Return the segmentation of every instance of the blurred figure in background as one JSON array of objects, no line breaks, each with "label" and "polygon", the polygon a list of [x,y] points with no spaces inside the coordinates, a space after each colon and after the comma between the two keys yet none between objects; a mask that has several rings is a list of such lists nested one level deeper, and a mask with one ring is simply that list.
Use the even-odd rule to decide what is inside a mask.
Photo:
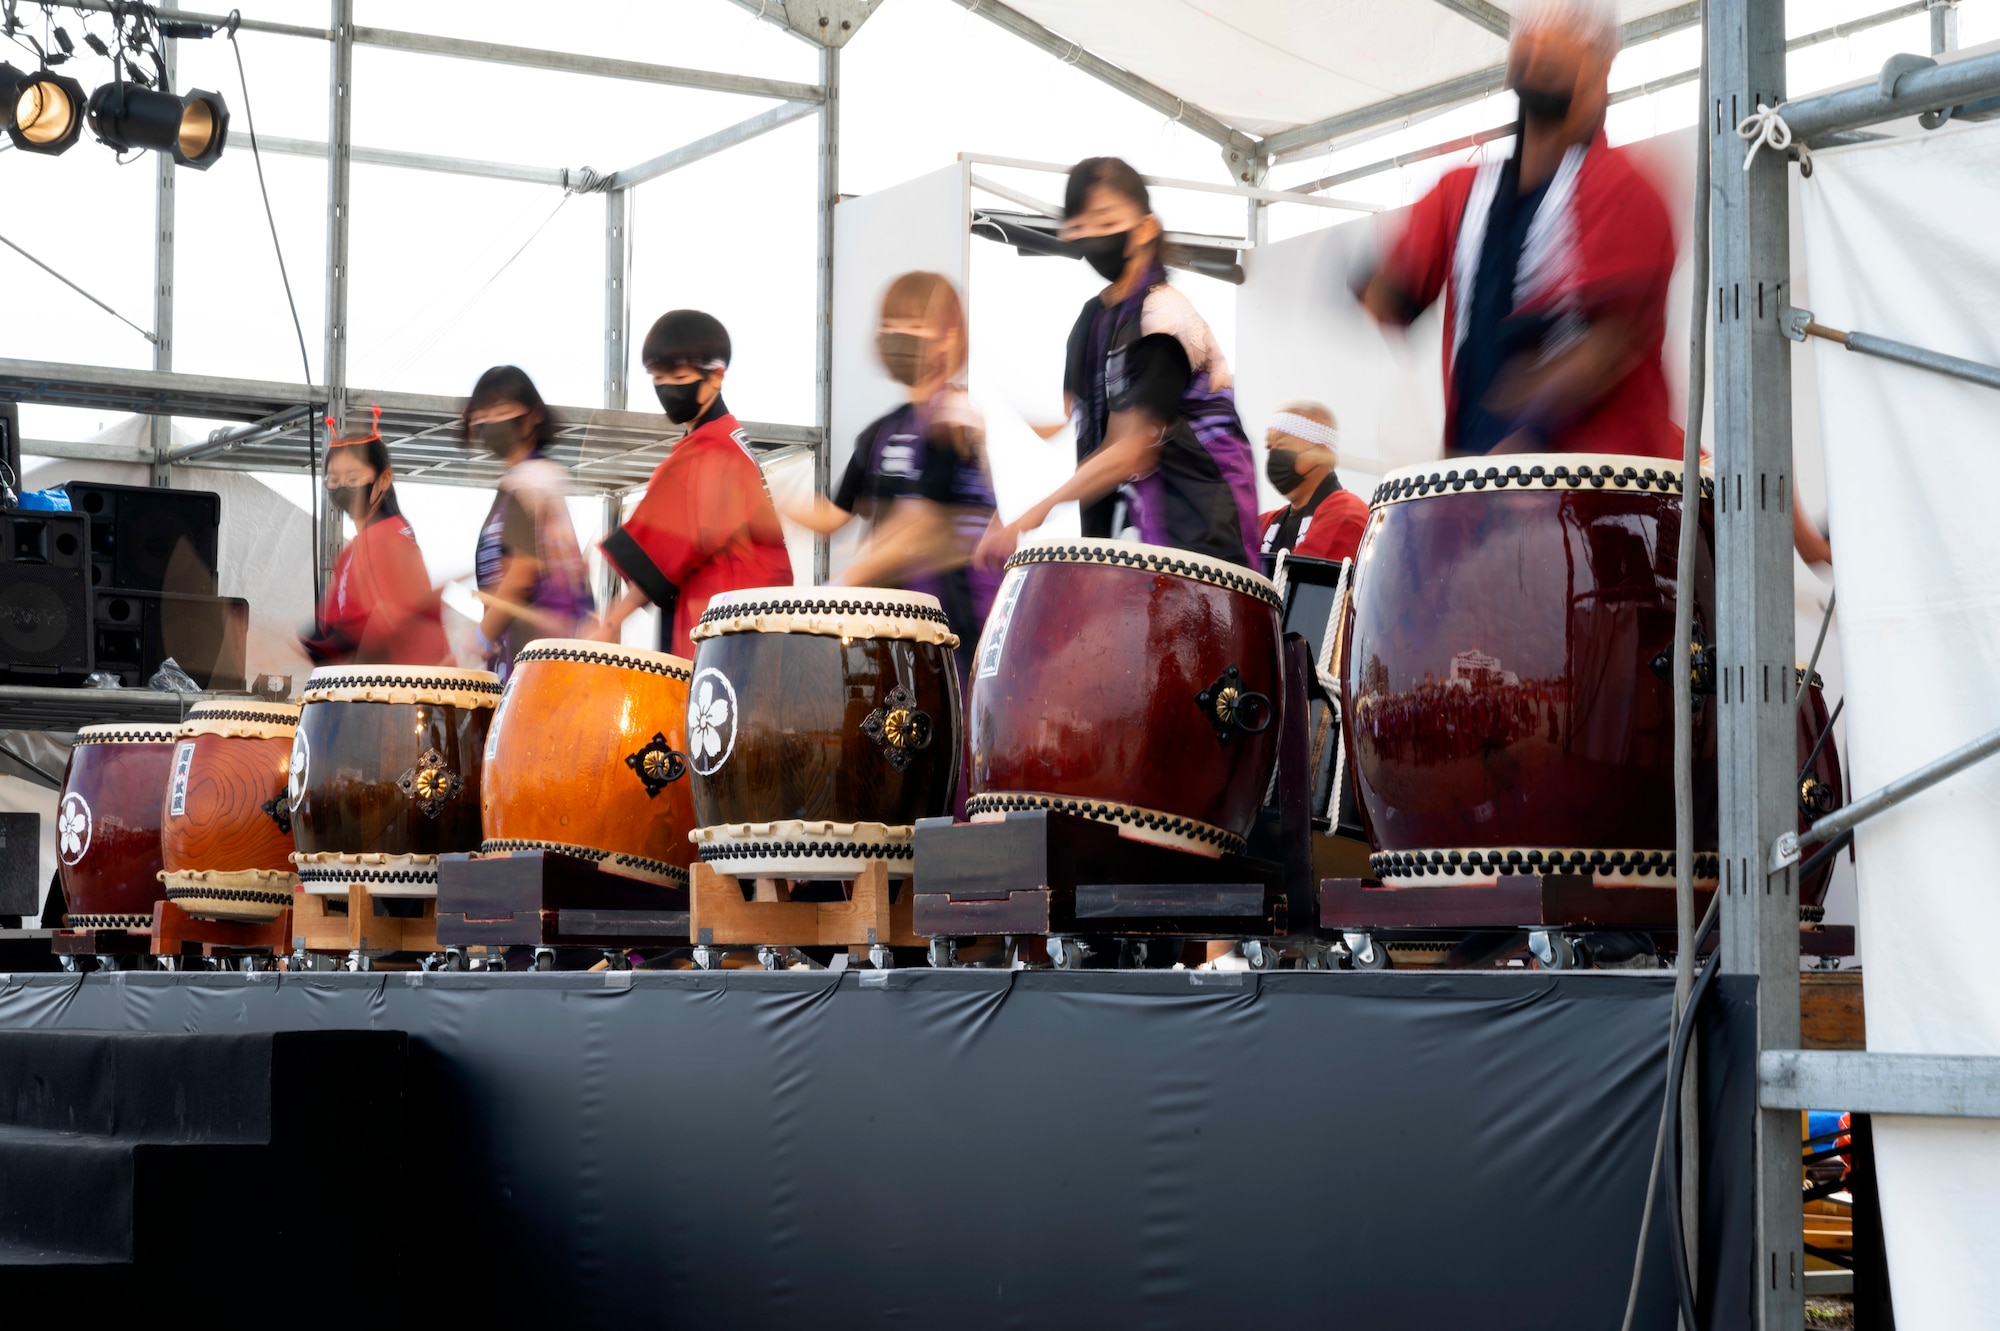
[{"label": "blurred figure in background", "polygon": [[641,355],[669,421],[690,427],[649,480],[646,493],[629,519],[602,542],[601,549],[629,586],[591,634],[602,641],[617,641],[625,619],[649,602],[660,610],[659,649],[688,659],[693,656],[691,632],[713,596],[727,590],[793,585],[792,569],[781,526],[759,466],[738,423],[724,403],[721,388],[732,355],[729,335],[719,320],[701,311],[676,310],[659,317],[646,336]]},{"label": "blurred figure in background", "polygon": [[961,676],[968,672],[999,580],[988,572],[971,568],[971,557],[996,507],[984,450],[984,426],[962,383],[968,358],[966,322],[960,297],[948,279],[936,273],[913,272],[897,277],[884,294],[877,340],[877,353],[887,373],[907,390],[907,403],[863,428],[832,500],[816,497],[810,509],[785,515],[820,534],[831,535],[859,516],[872,524],[871,542],[838,579],[848,585],[904,588],[937,596],[958,639]]},{"label": "blurred figure in background", "polygon": [[1272,575],[1279,553],[1332,561],[1355,558],[1368,515],[1368,503],[1342,486],[1336,472],[1338,432],[1331,410],[1316,402],[1300,400],[1281,405],[1267,429],[1267,479],[1289,501],[1286,507],[1261,515],[1263,571]]},{"label": "blurred figure in background", "polygon": [[1676,255],[1669,214],[1650,182],[1603,135],[1608,73],[1621,41],[1611,0],[1536,0],[1513,17],[1506,82],[1520,100],[1513,155],[1448,172],[1411,210],[1406,228],[1361,292],[1363,304],[1382,322],[1406,326],[1442,294],[1445,298],[1446,456],[1504,452],[1573,451],[1680,458],[1681,435],[1670,419],[1661,359],[1667,289]]},{"label": "blurred figure in background", "polygon": [[[1187,297],[1168,285],[1160,253],[1163,230],[1142,177],[1120,158],[1100,157],[1080,161],[1067,178],[1062,236],[1110,285],[1084,307],[1068,339],[1064,398],[1076,430],[1079,467],[1071,479],[1013,523],[994,527],[980,544],[980,562],[995,568],[1014,550],[1022,533],[1041,525],[1055,506],[1073,500],[1080,502],[1084,536],[1113,536],[1129,525],[1140,540],[1251,567],[1259,566],[1254,456],[1235,409],[1231,372],[1210,330]],[[1123,523],[1115,513],[1121,495],[1128,513]]]},{"label": "blurred figure in background", "polygon": [[570,489],[567,471],[544,454],[555,435],[543,399],[527,374],[515,366],[495,366],[484,373],[476,383],[463,415],[464,438],[507,466],[476,546],[475,571],[485,612],[477,627],[489,667],[505,679],[518,652],[532,639],[579,636],[594,610],[585,565],[566,503]]},{"label": "blurred figure in background", "polygon": [[450,649],[441,621],[440,603],[414,535],[397,502],[388,451],[376,428],[366,435],[350,434],[329,445],[325,473],[328,504],[354,521],[356,534],[335,560],[313,636],[301,636],[301,645],[315,664],[381,664],[435,666],[448,663]]}]

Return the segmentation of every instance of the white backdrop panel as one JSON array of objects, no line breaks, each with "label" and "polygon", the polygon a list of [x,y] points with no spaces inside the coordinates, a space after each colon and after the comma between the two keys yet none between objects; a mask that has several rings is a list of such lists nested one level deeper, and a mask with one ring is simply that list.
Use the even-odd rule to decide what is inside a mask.
[{"label": "white backdrop panel", "polygon": [[[1991,666],[2000,656],[2000,538],[1981,479],[2000,450],[2000,397],[1990,390],[1816,343],[1815,350],[1841,618],[1857,632],[1845,642],[1851,773],[1856,789],[1870,791],[2000,724]],[[2000,362],[2000,250],[1993,244],[1991,219],[2000,215],[2000,128],[1983,126],[1814,154],[1814,175],[1800,190],[1813,308],[1821,323],[1866,331],[1989,363]],[[1989,760],[1862,827],[1857,837],[1861,921],[1868,938],[1868,1044],[1873,1051],[2000,1055],[2000,998],[1983,929],[2000,881],[2000,765]],[[1989,1212],[2000,1191],[2000,1122],[1887,1118],[1876,1120],[1883,1207],[1898,1325],[1908,1331],[1986,1324],[2000,1301],[2000,1232]]]},{"label": "white backdrop panel", "polygon": [[[937,272],[950,278],[964,298],[969,298],[969,167],[958,163],[893,187],[840,202],[835,211],[831,440],[832,484],[837,485],[860,429],[904,400],[904,390],[883,371],[874,348],[881,297],[893,278],[916,269]],[[844,532],[833,548],[835,572],[850,558],[858,533]]]}]

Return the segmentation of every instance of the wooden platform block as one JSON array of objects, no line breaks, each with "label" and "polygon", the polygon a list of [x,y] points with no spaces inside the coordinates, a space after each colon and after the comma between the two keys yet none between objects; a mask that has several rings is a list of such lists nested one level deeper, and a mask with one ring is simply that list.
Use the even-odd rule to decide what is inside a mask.
[{"label": "wooden platform block", "polygon": [[782,880],[756,879],[752,899],[744,900],[740,879],[720,873],[698,861],[691,870],[690,937],[695,944],[711,946],[924,946],[925,940],[912,931],[913,884],[906,882],[899,898],[893,898],[887,862],[869,863],[853,880],[851,897],[836,902],[793,901]]},{"label": "wooden platform block", "polygon": [[274,955],[286,952],[293,938],[289,907],[275,919],[262,924],[201,919],[192,916],[175,903],[163,900],[156,903],[151,936],[151,951],[154,955],[179,956],[191,948],[203,957],[240,952],[266,952]]},{"label": "wooden platform block", "polygon": [[943,820],[920,821],[916,831],[913,927],[923,936],[1064,935],[1219,938],[1278,937],[1298,926],[1309,932],[1311,919],[1295,926],[1288,904],[1284,870],[1273,862],[1241,856],[1206,857],[1124,837],[1110,825],[1059,812],[1037,811],[1009,815],[1000,821],[958,824]]},{"label": "wooden platform block", "polygon": [[423,913],[420,917],[394,916],[377,912],[377,901],[363,886],[350,886],[344,900],[339,895],[296,892],[291,913],[292,947],[298,951],[343,953],[436,952],[441,950],[437,937],[436,901],[423,899]]},{"label": "wooden platform block", "polygon": [[1808,971],[1800,974],[1801,1023],[1800,1028],[1801,1048],[1820,1050],[1866,1050],[1863,971],[1849,970],[1828,972]]},{"label": "wooden platform block", "polygon": [[440,857],[437,923],[439,942],[447,947],[488,946],[578,946],[608,948],[669,948],[689,943],[689,891],[602,870],[592,861],[554,851],[535,850],[488,854],[451,854]]},{"label": "wooden platform block", "polygon": [[132,929],[65,929],[55,931],[51,938],[51,950],[56,955],[86,956],[91,955],[147,955],[153,950],[150,929],[136,928]]}]

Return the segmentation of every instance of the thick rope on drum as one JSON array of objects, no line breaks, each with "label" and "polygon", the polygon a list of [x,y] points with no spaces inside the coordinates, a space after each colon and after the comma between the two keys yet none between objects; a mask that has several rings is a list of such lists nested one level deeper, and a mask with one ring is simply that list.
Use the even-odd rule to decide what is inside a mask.
[{"label": "thick rope on drum", "polygon": [[[1759,101],[1755,114],[1743,119],[1736,128],[1737,136],[1751,144],[1744,159],[1743,170],[1748,171],[1759,149],[1766,147],[1781,155],[1794,148],[1793,132],[1782,116],[1782,107],[1771,107]],[[1810,150],[1801,141],[1795,148],[1803,175],[1811,175]]]}]

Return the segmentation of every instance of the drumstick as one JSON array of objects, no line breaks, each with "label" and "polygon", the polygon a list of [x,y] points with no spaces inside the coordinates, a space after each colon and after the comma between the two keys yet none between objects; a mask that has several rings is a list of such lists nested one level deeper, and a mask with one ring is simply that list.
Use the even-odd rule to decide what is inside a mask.
[{"label": "drumstick", "polygon": [[537,628],[560,634],[568,633],[572,627],[556,616],[532,607],[508,601],[480,590],[473,590],[472,595],[489,608],[497,609],[516,619],[525,621]]}]

